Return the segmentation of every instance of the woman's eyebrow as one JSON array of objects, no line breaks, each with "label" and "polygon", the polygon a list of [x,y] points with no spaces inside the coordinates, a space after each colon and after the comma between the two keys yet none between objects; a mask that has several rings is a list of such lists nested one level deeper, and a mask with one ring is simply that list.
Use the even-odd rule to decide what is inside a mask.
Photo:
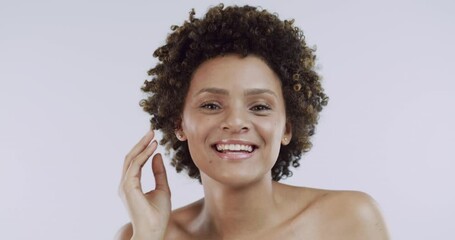
[{"label": "woman's eyebrow", "polygon": [[278,97],[276,93],[273,91],[269,89],[253,88],[255,89],[249,89],[245,90],[245,91],[244,95],[246,96],[253,95],[266,94],[270,94],[276,97]]},{"label": "woman's eyebrow", "polygon": [[[276,93],[273,91],[269,89],[255,88],[251,89],[248,89],[244,91],[244,95],[246,96],[264,94],[268,94],[278,97]],[[197,92],[197,93],[193,95],[196,96],[203,93],[209,93],[223,95],[229,95],[229,93],[226,89],[218,88],[203,88]]]},{"label": "woman's eyebrow", "polygon": [[224,95],[229,95],[229,92],[227,90],[219,88],[203,88],[197,92],[198,93],[194,94],[194,96],[204,93],[210,93]]}]

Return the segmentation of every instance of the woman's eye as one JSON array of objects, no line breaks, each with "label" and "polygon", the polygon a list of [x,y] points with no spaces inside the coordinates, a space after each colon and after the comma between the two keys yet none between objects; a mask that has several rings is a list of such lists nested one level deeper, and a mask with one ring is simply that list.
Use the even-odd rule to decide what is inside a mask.
[{"label": "woman's eye", "polygon": [[260,105],[256,105],[251,108],[252,111],[266,111],[272,109],[268,106],[266,105],[262,105],[262,104]]},{"label": "woman's eye", "polygon": [[205,103],[201,105],[201,108],[209,110],[216,110],[220,109],[220,106],[218,104],[212,103]]}]

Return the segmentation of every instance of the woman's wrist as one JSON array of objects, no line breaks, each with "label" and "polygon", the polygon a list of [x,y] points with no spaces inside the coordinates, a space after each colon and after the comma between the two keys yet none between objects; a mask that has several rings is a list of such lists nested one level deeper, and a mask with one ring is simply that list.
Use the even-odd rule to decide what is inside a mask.
[{"label": "woman's wrist", "polygon": [[162,240],[165,238],[161,235],[158,236],[154,235],[134,235],[133,233],[133,237],[132,235],[131,240]]},{"label": "woman's wrist", "polygon": [[156,231],[157,232],[153,231],[155,232],[133,232],[133,234],[131,238],[131,240],[163,240],[165,235],[164,232],[158,231],[160,232]]}]

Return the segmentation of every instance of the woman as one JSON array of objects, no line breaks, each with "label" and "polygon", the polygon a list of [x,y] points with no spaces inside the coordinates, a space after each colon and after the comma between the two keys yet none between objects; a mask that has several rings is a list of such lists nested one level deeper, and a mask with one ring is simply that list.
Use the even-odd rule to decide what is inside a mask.
[{"label": "woman", "polygon": [[163,131],[163,138],[160,143],[173,150],[172,164],[178,171],[185,170],[191,177],[199,179],[204,188],[204,198],[189,205],[171,212],[170,193],[165,170],[160,153],[152,158],[152,166],[157,188],[147,193],[143,193],[140,182],[141,170],[148,158],[153,155],[157,147],[153,131],[147,133],[125,158],[120,194],[129,212],[131,222],[119,230],[118,239],[339,239],[388,239],[384,222],[373,200],[365,193],[348,191],[334,191],[291,186],[279,183],[280,178],[291,176],[290,165],[297,167],[302,154],[311,148],[310,138],[313,134],[319,113],[328,100],[320,84],[320,77],[314,70],[314,51],[307,47],[302,32],[289,21],[281,21],[277,16],[253,7],[226,7],[220,5],[210,9],[203,19],[194,18],[194,10],[190,14],[190,19],[181,26],[173,26],[165,45],[157,49],[153,55],[161,61],[149,71],[152,81],[146,81],[142,89],[151,95],[140,103],[151,116],[152,129]]}]

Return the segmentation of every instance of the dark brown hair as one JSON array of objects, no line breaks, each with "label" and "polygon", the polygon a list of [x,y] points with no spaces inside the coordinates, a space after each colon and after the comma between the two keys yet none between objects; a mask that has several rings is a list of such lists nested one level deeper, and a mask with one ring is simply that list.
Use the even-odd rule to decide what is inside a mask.
[{"label": "dark brown hair", "polygon": [[190,177],[200,179],[200,173],[190,155],[187,143],[178,140],[175,135],[175,130],[179,128],[185,99],[193,73],[202,62],[215,57],[230,54],[238,54],[245,56],[253,54],[263,59],[280,78],[285,102],[287,119],[292,125],[292,138],[289,144],[281,147],[278,158],[270,173],[275,181],[293,175],[288,166],[298,167],[302,154],[310,150],[311,146],[310,138],[314,133],[320,111],[327,104],[328,98],[324,93],[320,83],[320,77],[314,69],[315,63],[314,50],[307,46],[302,31],[293,24],[293,20],[280,20],[277,16],[259,8],[248,6],[241,7],[237,6],[226,7],[219,5],[209,9],[205,16],[200,19],[196,18],[194,10],[190,12],[189,19],[180,26],[171,26],[173,32],[167,37],[166,44],[158,48],[154,53],[154,57],[158,57],[159,63],[147,72],[153,79],[145,81],[142,90],[149,94],[148,98],[142,100],[140,104],[144,110],[152,115],[151,120],[152,128],[163,132],[163,138],[159,143],[165,145],[167,150],[173,152],[172,165],[176,167],[177,172],[186,169]]}]

